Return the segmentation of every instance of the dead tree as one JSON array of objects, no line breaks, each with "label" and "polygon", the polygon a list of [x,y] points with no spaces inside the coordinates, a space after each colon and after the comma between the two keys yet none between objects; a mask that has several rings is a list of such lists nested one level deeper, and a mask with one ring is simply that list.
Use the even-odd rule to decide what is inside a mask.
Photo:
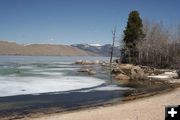
[{"label": "dead tree", "polygon": [[112,70],[112,60],[114,49],[114,45],[116,37],[116,26],[112,32],[113,38],[112,36],[113,41],[110,54],[110,70]]}]

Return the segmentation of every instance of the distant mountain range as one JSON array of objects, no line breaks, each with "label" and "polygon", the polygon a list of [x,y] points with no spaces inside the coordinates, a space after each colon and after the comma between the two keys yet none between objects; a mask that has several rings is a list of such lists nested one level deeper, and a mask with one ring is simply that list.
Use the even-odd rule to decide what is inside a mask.
[{"label": "distant mountain range", "polygon": [[61,45],[43,44],[39,44],[21,45],[14,42],[2,41],[0,41],[0,55],[19,55],[36,56],[97,56],[97,54],[89,51],[85,51],[81,49],[78,49],[78,48],[66,45]]},{"label": "distant mountain range", "polygon": [[[112,48],[113,47],[109,44],[104,45],[94,44],[82,44],[64,45],[45,44],[32,44],[26,45],[18,44],[14,42],[2,41],[0,41],[0,55],[18,55],[37,56],[110,56],[110,52]],[[114,47],[114,56],[119,56],[120,51],[119,47]]]},{"label": "distant mountain range", "polygon": [[[110,56],[110,52],[112,48],[112,45],[110,44],[101,45],[97,44],[72,44],[71,46],[78,48],[82,50],[92,52],[98,54],[102,56]],[[120,48],[117,46],[114,47],[114,52],[113,56],[118,57],[120,56]]]}]

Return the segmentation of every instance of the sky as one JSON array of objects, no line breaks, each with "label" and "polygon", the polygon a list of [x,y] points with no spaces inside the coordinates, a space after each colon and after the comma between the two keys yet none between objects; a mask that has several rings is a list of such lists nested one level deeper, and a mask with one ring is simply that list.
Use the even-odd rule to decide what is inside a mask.
[{"label": "sky", "polygon": [[133,10],[138,10],[142,19],[147,19],[151,21],[163,21],[164,24],[171,25],[180,23],[180,13],[179,15],[180,7],[180,0],[0,0],[0,40],[13,41],[22,44],[30,44],[34,43],[45,44],[66,44],[66,45],[82,43],[95,44],[108,44],[112,42],[112,30],[116,25],[117,31],[117,35],[121,37],[125,28],[129,12]]}]

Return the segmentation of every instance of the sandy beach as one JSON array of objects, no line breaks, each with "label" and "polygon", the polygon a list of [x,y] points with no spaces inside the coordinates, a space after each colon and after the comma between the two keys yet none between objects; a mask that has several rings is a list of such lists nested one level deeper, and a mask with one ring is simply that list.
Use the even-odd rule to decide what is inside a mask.
[{"label": "sandy beach", "polygon": [[180,104],[180,88],[178,88],[170,92],[162,94],[136,100],[124,103],[125,104],[118,104],[110,106],[104,107],[91,108],[89,109],[76,111],[72,112],[64,113],[59,113],[47,115],[44,115],[40,117],[36,118],[24,118],[20,120],[164,120],[165,116],[165,106],[168,105],[175,105]]}]

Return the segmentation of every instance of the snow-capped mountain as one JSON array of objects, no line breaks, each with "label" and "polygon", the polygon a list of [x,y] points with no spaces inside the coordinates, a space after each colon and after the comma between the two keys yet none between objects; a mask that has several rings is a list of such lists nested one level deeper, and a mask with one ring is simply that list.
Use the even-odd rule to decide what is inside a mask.
[{"label": "snow-capped mountain", "polygon": [[[102,56],[110,56],[110,52],[112,48],[112,45],[110,44],[101,45],[99,44],[74,44],[70,46],[76,47],[83,50],[93,52]],[[120,55],[120,48],[117,46],[114,47],[114,52],[113,56],[119,57]]]},{"label": "snow-capped mountain", "polygon": [[98,44],[89,44],[90,46],[94,46],[99,47],[103,45]]}]

